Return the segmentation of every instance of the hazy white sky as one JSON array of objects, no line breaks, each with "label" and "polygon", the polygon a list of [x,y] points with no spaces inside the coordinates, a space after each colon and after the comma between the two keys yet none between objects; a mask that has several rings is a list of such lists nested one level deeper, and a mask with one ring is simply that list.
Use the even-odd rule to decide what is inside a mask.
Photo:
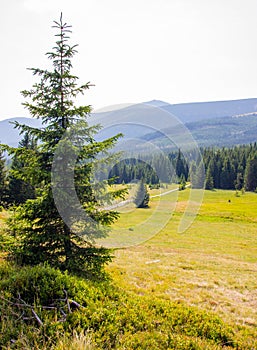
[{"label": "hazy white sky", "polygon": [[134,103],[157,99],[172,103],[257,97],[257,0],[94,0],[0,0],[1,8],[0,14],[1,76],[0,94],[1,98],[0,119],[23,116],[29,116],[27,111],[21,106],[22,98],[19,91],[30,88],[35,79],[26,68],[31,67],[45,68],[48,64],[45,54],[55,44],[54,31],[51,27],[53,20],[58,20],[62,10],[65,21],[73,26],[72,43],[79,43],[79,52],[74,61],[74,73],[80,77],[82,83],[89,81],[95,85],[79,102],[83,104],[90,104],[96,109],[110,105],[124,103]]}]

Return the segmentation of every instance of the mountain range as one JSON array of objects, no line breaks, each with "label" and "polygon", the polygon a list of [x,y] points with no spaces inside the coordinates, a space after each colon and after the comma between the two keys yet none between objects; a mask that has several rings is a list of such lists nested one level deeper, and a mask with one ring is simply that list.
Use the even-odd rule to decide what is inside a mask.
[{"label": "mountain range", "polygon": [[[140,104],[132,105],[112,111],[108,111],[100,113],[93,113],[89,118],[89,124],[101,124],[103,128],[98,137],[101,139],[112,136],[117,133],[122,132],[126,138],[137,138],[143,141],[152,142],[158,144],[158,147],[166,147],[167,143],[165,135],[174,133],[177,127],[181,124],[189,132],[200,146],[228,146],[251,143],[257,141],[257,98],[245,99],[225,101],[173,104],[161,101],[155,100]],[[12,146],[16,146],[21,138],[18,131],[11,122],[17,121],[22,124],[26,124],[35,127],[41,127],[41,121],[36,119],[28,118],[13,118],[0,121],[0,143],[4,143]]]}]

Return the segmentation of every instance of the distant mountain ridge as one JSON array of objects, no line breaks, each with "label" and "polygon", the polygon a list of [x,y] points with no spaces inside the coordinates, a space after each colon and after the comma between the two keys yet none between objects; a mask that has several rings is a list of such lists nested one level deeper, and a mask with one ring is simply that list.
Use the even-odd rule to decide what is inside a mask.
[{"label": "distant mountain ridge", "polygon": [[[101,121],[109,120],[110,114],[120,116],[129,122],[131,115],[136,116],[138,123],[142,125],[136,128],[128,123],[121,126],[118,124],[109,129],[104,130],[103,138],[112,136],[120,131],[128,137],[135,137],[156,142],[160,146],[164,145],[163,136],[157,132],[152,131],[145,127],[146,121],[152,123],[149,119],[158,117],[158,110],[160,110],[159,116],[161,120],[161,110],[171,114],[171,121],[173,116],[179,119],[189,130],[200,146],[223,146],[255,142],[257,138],[257,98],[251,98],[245,99],[226,101],[186,103],[178,104],[170,104],[166,102],[157,100],[150,101],[142,104],[136,104],[122,110],[118,110],[111,112],[93,113],[89,120],[91,124],[96,124],[100,121],[105,126]],[[35,127],[41,127],[42,125],[40,120],[29,118],[13,118],[0,121],[0,142],[12,146],[17,146],[20,139],[19,130],[15,129],[10,122],[17,121],[22,124],[26,124]],[[172,120],[170,125],[160,126],[165,134],[172,126]],[[154,114],[149,113],[146,109],[140,107],[145,106],[153,106]]]},{"label": "distant mountain ridge", "polygon": [[245,99],[223,101],[199,102],[190,103],[171,104],[156,100],[148,102],[153,105],[164,109],[173,114],[177,117],[184,123],[188,123],[202,120],[203,119],[208,119],[225,117],[244,114],[257,112],[257,98],[251,98]]},{"label": "distant mountain ridge", "polygon": [[37,119],[29,118],[21,117],[23,118],[12,118],[0,121],[0,143],[15,147],[17,146],[22,137],[19,130],[14,128],[14,126],[13,122],[17,121],[21,124],[25,124],[30,126],[33,127],[40,128],[42,125],[41,121]]}]

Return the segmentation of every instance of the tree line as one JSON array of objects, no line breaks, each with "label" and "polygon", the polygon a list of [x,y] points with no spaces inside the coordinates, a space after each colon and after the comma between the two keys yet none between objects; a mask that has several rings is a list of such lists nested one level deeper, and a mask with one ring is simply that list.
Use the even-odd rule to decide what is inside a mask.
[{"label": "tree line", "polygon": [[[205,169],[205,183],[206,189],[222,189],[256,191],[257,187],[257,143],[252,144],[236,146],[228,148],[201,148],[202,157]],[[140,159],[143,157],[125,159],[115,164],[107,176],[111,179],[113,177],[116,184],[129,183],[135,180],[143,179],[145,183],[153,187],[157,187],[162,183],[190,181],[190,176],[196,172],[191,168],[197,165],[188,163],[180,150],[166,154],[157,154],[145,156],[144,160]],[[25,200],[35,198],[35,191],[32,184],[21,179],[21,175],[17,176],[17,173],[22,173],[26,168],[26,164],[20,160],[17,156],[13,157],[11,165],[8,171],[5,162],[4,154],[0,154],[0,204],[3,206],[8,206],[13,204],[18,205],[27,201]],[[35,141],[26,133],[24,137],[19,144],[19,148],[33,149],[35,146]]]},{"label": "tree line", "polygon": [[[248,191],[256,191],[257,187],[257,143],[252,144],[236,146],[228,148],[201,148],[202,160],[194,161],[188,162],[180,150],[171,152],[167,154],[158,154],[145,156],[138,159],[132,158],[123,160],[115,165],[110,172],[109,177],[115,177],[115,183],[128,183],[134,180],[143,178],[146,183],[151,186],[155,186],[164,183],[174,182],[181,183],[185,181],[189,181],[197,183],[197,168],[200,161],[203,161],[205,172],[205,187],[210,190],[215,188],[220,189],[240,190],[244,189]],[[195,177],[194,181],[190,177]]]},{"label": "tree line", "polygon": [[181,178],[188,179],[189,173],[188,165],[181,151],[166,154],[162,153],[140,155],[136,158],[127,158],[115,164],[107,176],[110,178],[115,178],[115,184],[129,183],[134,181],[143,179],[145,183],[153,187],[158,187],[162,183],[179,182]]},{"label": "tree line", "polygon": [[236,146],[229,148],[223,148],[219,149],[211,148],[207,148],[202,150],[203,159],[206,171],[206,189],[211,189],[215,188],[220,189],[234,189],[239,190],[244,189],[248,191],[256,191],[257,187],[257,143],[252,144]]}]

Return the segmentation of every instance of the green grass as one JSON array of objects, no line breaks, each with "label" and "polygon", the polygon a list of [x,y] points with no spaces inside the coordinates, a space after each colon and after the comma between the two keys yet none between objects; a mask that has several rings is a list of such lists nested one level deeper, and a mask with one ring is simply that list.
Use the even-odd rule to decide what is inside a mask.
[{"label": "green grass", "polygon": [[[130,203],[124,207],[118,208],[121,214],[120,218],[116,223],[106,239],[99,239],[97,242],[109,247],[124,247],[142,243],[148,240],[156,234],[168,223],[175,208],[178,195],[178,190],[162,197],[152,198],[150,207],[146,209],[136,207],[134,203]],[[160,190],[154,190],[149,192],[152,195],[160,194]],[[161,189],[161,193],[170,190],[171,186],[167,188]]]},{"label": "green grass", "polygon": [[[63,297],[63,289],[67,290],[70,297],[82,304],[85,308],[72,313],[63,324],[56,322],[56,315],[43,312],[39,306],[34,305],[45,325],[41,330],[35,322],[22,323],[17,316],[17,310],[11,311],[5,303],[0,301],[0,315],[3,349],[23,349],[27,348],[44,349],[156,349],[223,349],[233,347],[239,349],[257,349],[257,219],[257,193],[248,193],[237,195],[232,191],[206,191],[198,215],[188,230],[182,234],[178,234],[178,228],[188,201],[190,191],[186,190],[151,199],[149,209],[135,209],[133,205],[122,208],[120,220],[116,223],[112,234],[113,244],[120,238],[120,243],[132,243],[131,247],[114,250],[115,258],[107,269],[113,280],[112,285],[107,282],[98,284],[59,272],[47,267],[19,268],[0,261],[0,290],[6,298],[17,297],[18,292],[28,303],[50,304],[52,299]],[[8,213],[0,213],[0,220],[4,220]],[[7,342],[15,338],[15,346]],[[118,236],[122,230],[124,235]]]},{"label": "green grass", "polygon": [[[198,215],[193,223],[185,233],[178,234],[178,227],[189,196],[189,190],[179,192],[179,197],[174,209],[174,193],[160,198],[163,208],[174,212],[166,226],[156,235],[142,244],[124,249],[116,250],[114,260],[108,269],[117,284],[136,294],[155,296],[159,298],[175,301],[184,302],[215,313],[231,324],[241,326],[247,326],[250,332],[256,332],[257,322],[256,314],[257,306],[257,193],[247,193],[236,196],[234,191],[205,191],[203,202]],[[151,203],[150,209],[121,213],[121,218],[115,227],[121,227],[127,225],[138,225],[154,212],[158,201],[156,197]],[[165,210],[157,212],[157,219],[166,218],[166,214]]]}]

